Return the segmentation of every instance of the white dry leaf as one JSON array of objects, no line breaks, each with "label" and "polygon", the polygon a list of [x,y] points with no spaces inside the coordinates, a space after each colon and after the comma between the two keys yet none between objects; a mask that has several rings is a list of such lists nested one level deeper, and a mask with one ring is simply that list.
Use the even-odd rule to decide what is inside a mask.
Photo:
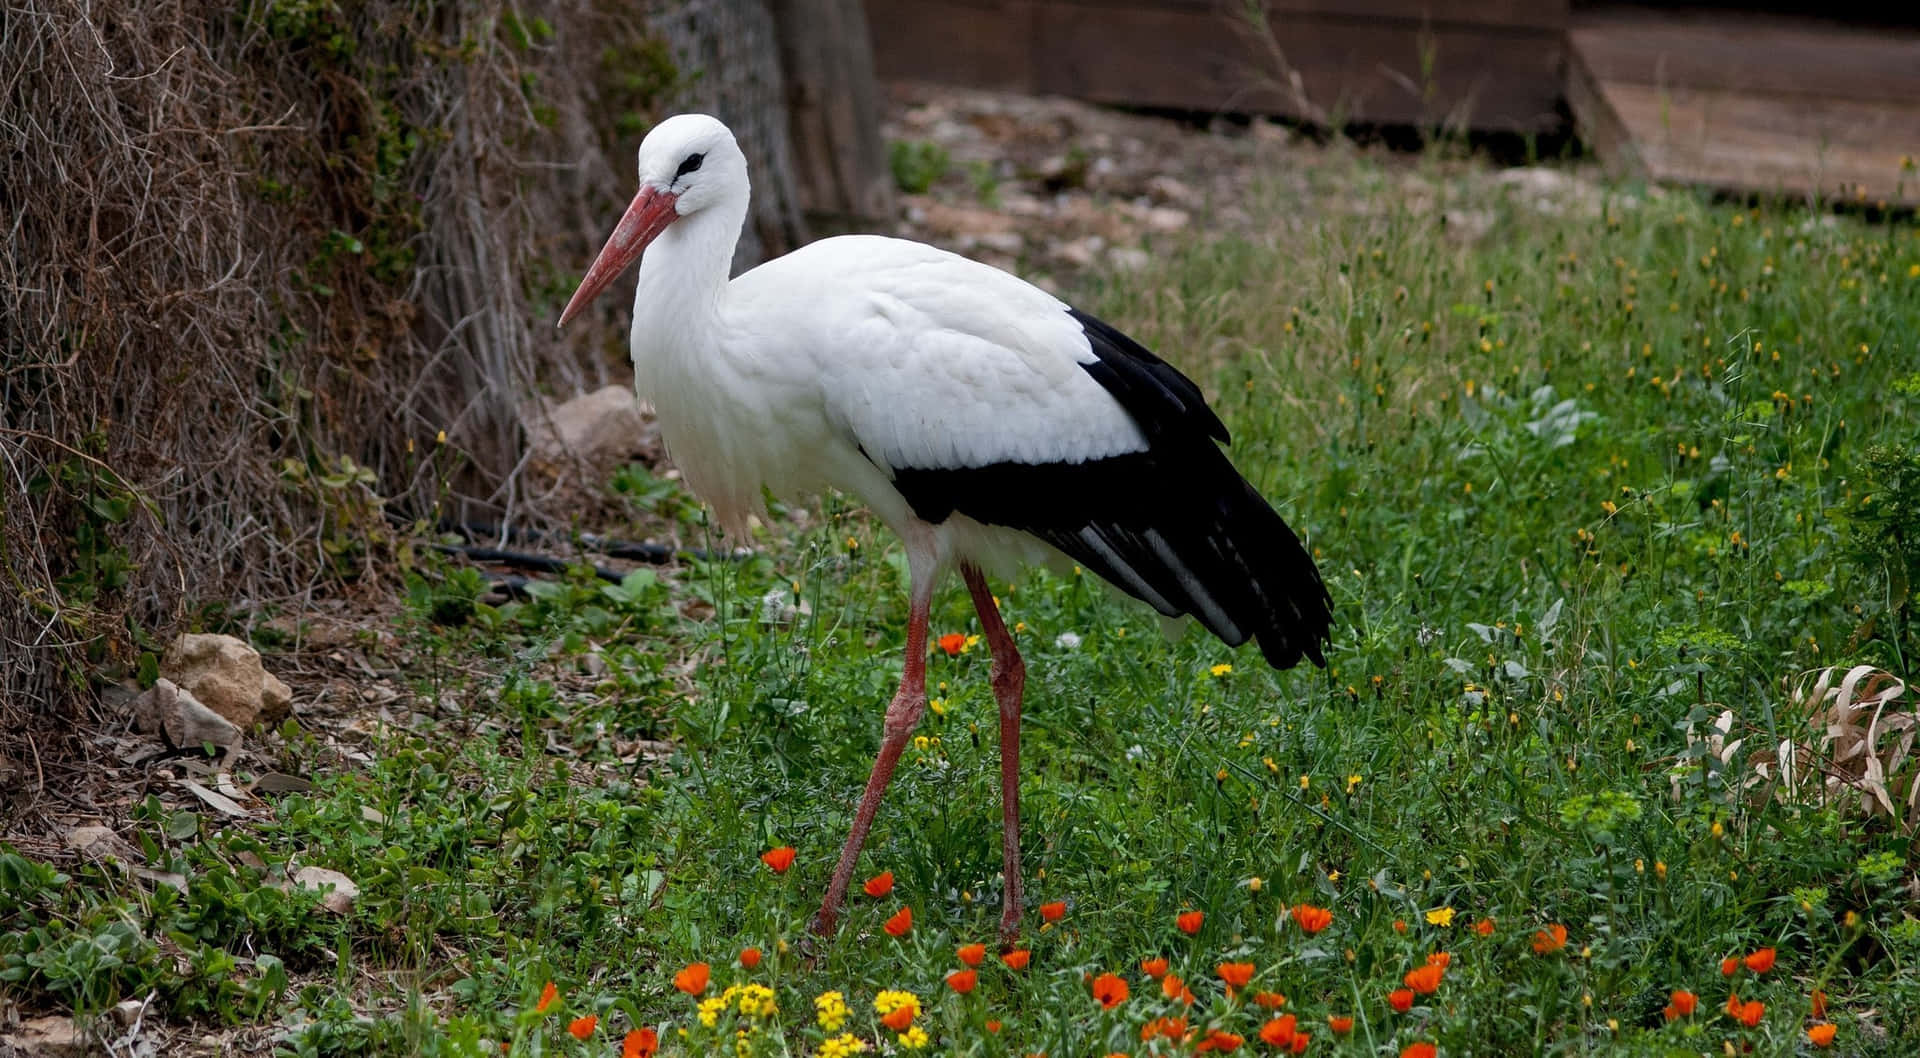
[{"label": "white dry leaf", "polygon": [[350,911],[359,893],[357,885],[347,876],[340,872],[324,868],[307,866],[300,868],[292,874],[286,887],[291,889],[314,890],[322,892],[321,905],[330,912],[343,915]]},{"label": "white dry leaf", "polygon": [[1795,690],[1791,698],[1800,713],[1819,729],[1817,745],[1782,744],[1775,754],[1781,772],[1783,793],[1805,800],[1856,807],[1861,815],[1887,815],[1902,832],[1920,827],[1920,760],[1913,752],[1920,735],[1920,713],[1910,701],[1902,702],[1908,686],[1899,678],[1872,666],[1860,665],[1843,670],[1835,666],[1815,673]]}]

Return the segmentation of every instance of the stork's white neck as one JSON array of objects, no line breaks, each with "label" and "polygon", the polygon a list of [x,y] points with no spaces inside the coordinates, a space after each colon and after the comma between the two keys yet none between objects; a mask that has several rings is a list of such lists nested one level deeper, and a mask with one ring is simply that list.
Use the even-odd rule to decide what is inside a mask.
[{"label": "stork's white neck", "polygon": [[711,322],[728,287],[730,262],[747,213],[747,190],[743,185],[736,194],[680,218],[666,228],[646,250],[640,264],[635,303],[634,329],[637,338],[642,332],[685,334]]}]

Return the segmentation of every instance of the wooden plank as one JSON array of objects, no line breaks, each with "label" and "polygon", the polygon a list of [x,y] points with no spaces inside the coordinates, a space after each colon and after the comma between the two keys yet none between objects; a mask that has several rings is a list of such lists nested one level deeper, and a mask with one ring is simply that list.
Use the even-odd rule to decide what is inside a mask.
[{"label": "wooden plank", "polygon": [[1764,193],[1817,194],[1825,198],[1920,205],[1920,180],[1902,169],[1902,157],[1920,153],[1920,111],[1911,104],[1841,99],[1794,99],[1691,88],[1664,89],[1647,85],[1602,82],[1602,92],[1623,126],[1632,132],[1634,152],[1654,179]]},{"label": "wooden plank", "polygon": [[1777,95],[1896,102],[1920,99],[1920,33],[1890,29],[1867,30],[1802,19],[1774,18],[1723,12],[1710,15],[1600,9],[1580,12],[1570,30],[1571,43],[1599,81],[1657,85],[1682,85],[1696,89]]},{"label": "wooden plank", "polygon": [[1265,37],[1218,13],[1148,7],[1093,10],[1077,3],[1037,3],[1037,54],[1047,57],[1035,70],[1038,89],[1099,101],[1227,111],[1278,113],[1322,123],[1453,124],[1478,129],[1545,130],[1559,125],[1561,34],[1548,31],[1407,26],[1304,15],[1272,19]]},{"label": "wooden plank", "polygon": [[[1562,31],[1569,23],[1569,0],[1266,0],[1264,7],[1270,17],[1281,18],[1302,15],[1358,21],[1388,20],[1421,24],[1544,29]],[[1244,6],[1237,0],[1059,0],[1059,6],[1185,10],[1236,18]]]},{"label": "wooden plank", "polygon": [[[911,78],[1030,93],[1045,92],[1108,103],[1285,115],[1321,123],[1455,124],[1468,128],[1541,131],[1559,127],[1560,64],[1564,51],[1565,0],[1528,5],[1512,0],[1492,0],[1488,16],[1540,23],[1507,25],[1418,21],[1411,13],[1431,11],[1464,18],[1471,5],[1462,0],[1362,0],[1351,10],[1328,0],[1273,0],[1267,36],[1257,34],[1234,5],[1206,0],[866,0],[880,77]],[[1355,11],[1400,12],[1401,19],[1357,17]],[[1340,11],[1323,14],[1306,9],[1315,3]]]},{"label": "wooden plank", "polygon": [[1601,10],[1581,12],[1569,34],[1567,97],[1582,134],[1611,166],[1665,182],[1702,185],[1737,191],[1920,205],[1920,180],[1901,168],[1902,159],[1920,152],[1920,34],[1895,28],[1865,31],[1810,19],[1764,18],[1733,12],[1679,16],[1662,12]]},{"label": "wooden plank", "polygon": [[915,79],[1025,93],[1037,92],[1032,56],[1034,12],[1031,0],[867,0],[866,7],[877,75],[883,79]]}]

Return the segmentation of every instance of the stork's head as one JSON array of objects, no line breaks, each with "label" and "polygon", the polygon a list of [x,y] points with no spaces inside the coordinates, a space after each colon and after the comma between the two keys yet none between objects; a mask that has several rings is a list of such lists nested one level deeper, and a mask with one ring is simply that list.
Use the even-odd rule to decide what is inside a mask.
[{"label": "stork's head", "polygon": [[[716,118],[700,114],[681,114],[663,121],[646,136],[638,152],[640,189],[560,317],[562,327],[641,256],[648,245],[676,221],[725,204],[744,203],[748,185],[746,160],[730,130]],[[730,239],[738,230],[726,233]]]}]

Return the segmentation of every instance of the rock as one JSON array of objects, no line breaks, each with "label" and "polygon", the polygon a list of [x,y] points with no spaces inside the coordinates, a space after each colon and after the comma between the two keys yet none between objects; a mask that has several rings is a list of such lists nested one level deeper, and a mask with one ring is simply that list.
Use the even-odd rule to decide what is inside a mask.
[{"label": "rock", "polygon": [[123,1029],[131,1028],[140,1021],[147,1008],[147,1003],[137,999],[128,999],[120,1002],[111,1009],[110,1013],[116,1024]]},{"label": "rock", "polygon": [[1012,231],[984,233],[976,237],[977,245],[1002,254],[1017,255],[1024,250],[1024,239],[1019,233]]},{"label": "rock", "polygon": [[357,885],[346,875],[329,869],[314,867],[302,867],[293,874],[285,888],[300,890],[324,890],[320,905],[333,913],[344,915],[350,911],[359,892]]},{"label": "rock", "polygon": [[1145,221],[1148,227],[1156,231],[1167,232],[1179,231],[1188,225],[1191,215],[1185,210],[1168,207],[1156,207],[1146,211]]},{"label": "rock", "polygon": [[0,1058],[83,1058],[100,1052],[87,1035],[80,1032],[70,1017],[49,1016],[22,1020],[14,1030],[0,1035]]},{"label": "rock", "polygon": [[[199,701],[196,696],[163,676],[154,686],[132,700],[129,709],[136,730],[160,737],[170,749],[191,749],[211,744],[227,756],[239,748],[242,729],[226,717]],[[261,710],[256,703],[251,708],[256,715]],[[259,667],[256,654],[255,667]]]},{"label": "rock", "polygon": [[1200,201],[1198,194],[1186,184],[1170,176],[1157,175],[1148,179],[1145,187],[1147,194],[1157,202],[1182,208],[1190,209],[1198,205]]},{"label": "rock", "polygon": [[1471,244],[1483,238],[1492,228],[1495,222],[1495,217],[1491,212],[1484,210],[1447,210],[1443,215],[1444,228],[1448,236],[1463,243]]},{"label": "rock", "polygon": [[[291,708],[291,692],[285,683],[265,670],[258,652],[242,640],[226,635],[192,633],[180,635],[168,649],[161,663],[161,674],[240,730],[247,730],[256,722],[271,726],[286,718]],[[181,747],[198,744],[190,740]]]},{"label": "rock", "polygon": [[1017,234],[1014,218],[997,211],[989,209],[930,202],[926,205],[925,225],[939,234],[952,237],[973,237],[977,239],[985,235],[1005,233]]},{"label": "rock", "polygon": [[1099,249],[1105,243],[1097,236],[1089,236],[1056,245],[1053,253],[1060,261],[1074,268],[1084,269],[1091,266]]},{"label": "rock", "polygon": [[556,405],[546,400],[524,419],[533,456],[538,461],[553,467],[574,460],[595,468],[609,468],[634,456],[650,453],[658,448],[657,430],[646,415],[630,386],[610,385]]}]

